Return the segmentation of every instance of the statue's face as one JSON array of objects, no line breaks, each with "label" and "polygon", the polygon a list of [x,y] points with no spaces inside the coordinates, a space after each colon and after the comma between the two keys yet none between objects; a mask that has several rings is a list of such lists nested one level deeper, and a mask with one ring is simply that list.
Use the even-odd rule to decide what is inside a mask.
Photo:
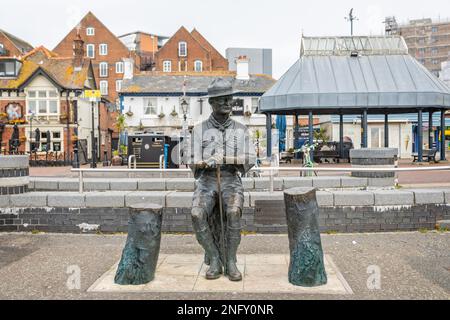
[{"label": "statue's face", "polygon": [[213,111],[214,114],[224,116],[230,115],[232,110],[232,104],[233,98],[230,94],[230,96],[226,96],[210,98],[209,102],[212,107]]}]

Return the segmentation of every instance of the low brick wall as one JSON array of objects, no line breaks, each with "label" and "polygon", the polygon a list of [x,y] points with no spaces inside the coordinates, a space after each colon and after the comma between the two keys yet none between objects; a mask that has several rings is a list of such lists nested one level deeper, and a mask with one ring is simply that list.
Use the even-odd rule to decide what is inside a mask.
[{"label": "low brick wall", "polygon": [[[110,192],[94,192],[82,194],[66,192],[50,193],[40,192],[18,195],[0,196],[0,231],[34,231],[72,233],[86,232],[90,233],[101,232],[105,233],[126,232],[129,212],[128,205],[140,202],[150,202],[163,205],[163,232],[192,232],[191,211],[192,192]],[[437,221],[450,219],[450,190],[423,189],[419,190],[337,191],[317,191],[317,197],[320,208],[319,224],[322,232],[357,232],[408,231],[423,229],[434,229]],[[245,192],[245,207],[242,218],[243,230],[248,232],[267,233],[286,233],[287,231],[282,192]]]}]

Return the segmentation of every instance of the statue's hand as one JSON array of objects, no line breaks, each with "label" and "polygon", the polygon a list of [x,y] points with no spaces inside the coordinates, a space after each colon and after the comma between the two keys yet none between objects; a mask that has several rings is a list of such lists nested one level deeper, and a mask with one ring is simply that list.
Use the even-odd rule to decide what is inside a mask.
[{"label": "statue's hand", "polygon": [[208,167],[208,165],[205,161],[201,161],[197,163],[196,166],[201,169],[204,169]]},{"label": "statue's hand", "polygon": [[206,161],[207,167],[210,168],[214,169],[219,165],[223,163],[223,156],[219,154],[218,154],[211,157],[207,160]]}]

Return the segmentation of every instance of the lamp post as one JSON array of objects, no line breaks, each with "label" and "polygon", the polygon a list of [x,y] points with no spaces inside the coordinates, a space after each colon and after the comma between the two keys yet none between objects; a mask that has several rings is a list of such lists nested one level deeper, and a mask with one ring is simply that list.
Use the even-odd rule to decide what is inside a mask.
[{"label": "lamp post", "polygon": [[0,156],[2,152],[3,142],[3,135],[5,127],[5,124],[4,123],[0,123]]},{"label": "lamp post", "polygon": [[187,166],[187,164],[184,160],[186,159],[184,159],[186,155],[186,143],[188,126],[187,125],[187,120],[188,104],[186,100],[186,96],[184,95],[182,100],[181,102],[181,106],[183,114],[183,119],[184,119],[182,128],[183,142],[183,163],[184,161]]},{"label": "lamp post", "polygon": [[33,137],[32,128],[32,124],[34,117],[34,113],[30,111],[30,131],[29,129],[30,135],[30,140],[29,144],[30,152],[30,157],[31,157],[33,150],[32,135]]}]

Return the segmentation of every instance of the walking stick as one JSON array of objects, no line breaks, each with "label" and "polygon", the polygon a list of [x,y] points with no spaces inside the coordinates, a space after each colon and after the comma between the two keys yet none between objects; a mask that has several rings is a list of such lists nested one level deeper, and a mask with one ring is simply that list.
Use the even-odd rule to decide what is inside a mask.
[{"label": "walking stick", "polygon": [[225,276],[227,274],[225,246],[224,240],[225,236],[224,226],[223,219],[224,215],[223,210],[223,203],[221,191],[221,171],[219,163],[216,170],[217,178],[218,197],[219,199],[220,225],[221,227],[221,239],[220,243],[222,256],[224,272]]}]

